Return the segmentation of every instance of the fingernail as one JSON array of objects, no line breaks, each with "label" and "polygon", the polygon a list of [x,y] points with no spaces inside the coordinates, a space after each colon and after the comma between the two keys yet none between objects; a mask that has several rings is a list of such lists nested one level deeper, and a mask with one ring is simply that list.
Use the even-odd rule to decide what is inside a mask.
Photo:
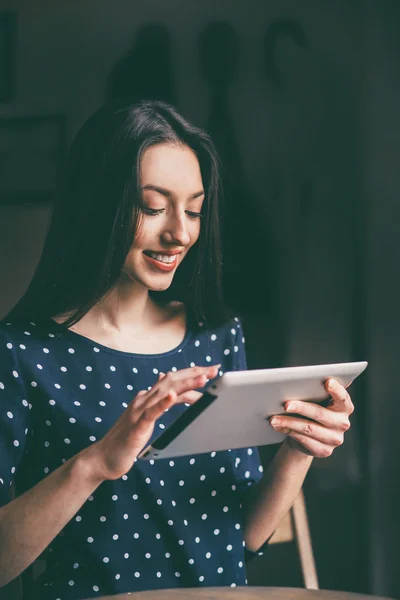
[{"label": "fingernail", "polygon": [[294,411],[296,407],[294,403],[289,403],[285,408],[286,411],[290,412]]},{"label": "fingernail", "polygon": [[330,391],[334,391],[336,389],[337,385],[335,380],[331,379],[330,379],[328,384],[328,388]]},{"label": "fingernail", "polygon": [[288,434],[290,431],[290,429],[286,428],[276,428],[276,432],[277,431],[284,434]]},{"label": "fingernail", "polygon": [[281,424],[281,420],[277,418],[272,418],[270,421],[271,425],[275,427],[275,426],[279,426]]}]

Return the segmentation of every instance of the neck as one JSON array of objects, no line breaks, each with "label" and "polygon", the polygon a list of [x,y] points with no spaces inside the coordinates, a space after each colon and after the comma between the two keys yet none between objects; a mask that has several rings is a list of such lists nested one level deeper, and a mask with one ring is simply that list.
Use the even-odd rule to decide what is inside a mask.
[{"label": "neck", "polygon": [[157,307],[149,296],[148,289],[135,282],[132,281],[126,277],[122,277],[114,289],[94,307],[85,316],[82,320],[93,323],[102,330],[116,333],[125,331],[129,328],[130,330],[139,331],[146,328],[149,324],[154,323],[157,313]]}]

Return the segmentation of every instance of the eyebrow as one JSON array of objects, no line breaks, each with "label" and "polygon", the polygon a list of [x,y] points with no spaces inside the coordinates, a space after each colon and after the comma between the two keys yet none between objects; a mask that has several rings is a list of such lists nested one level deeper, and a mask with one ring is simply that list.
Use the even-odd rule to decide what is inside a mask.
[{"label": "eyebrow", "polygon": [[[164,196],[168,198],[170,198],[174,196],[173,192],[164,188],[150,184],[144,186],[143,187],[142,185],[141,190],[149,190],[157,192]],[[204,190],[201,190],[189,196],[190,199],[195,199],[205,194]]]}]

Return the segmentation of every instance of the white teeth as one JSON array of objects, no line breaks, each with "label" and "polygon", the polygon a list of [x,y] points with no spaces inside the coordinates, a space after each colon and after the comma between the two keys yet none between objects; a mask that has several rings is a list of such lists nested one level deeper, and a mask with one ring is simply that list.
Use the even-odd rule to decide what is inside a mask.
[{"label": "white teeth", "polygon": [[171,264],[171,263],[175,262],[176,258],[176,255],[171,255],[173,256],[158,254],[153,252],[149,252],[149,255],[154,259],[160,262],[167,263]]}]

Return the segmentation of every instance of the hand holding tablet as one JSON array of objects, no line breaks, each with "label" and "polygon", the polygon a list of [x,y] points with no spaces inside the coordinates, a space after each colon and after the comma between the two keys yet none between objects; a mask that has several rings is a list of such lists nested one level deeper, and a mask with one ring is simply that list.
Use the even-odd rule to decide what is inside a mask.
[{"label": "hand holding tablet", "polygon": [[[285,406],[290,401],[297,403],[299,408],[306,410],[305,402],[318,403],[328,399],[329,395],[324,385],[327,380],[334,379],[343,387],[348,387],[354,379],[364,371],[367,366],[367,362],[356,362],[324,365],[228,372],[213,382],[207,389],[202,398],[189,408],[149,446],[140,453],[139,458],[147,459],[166,458],[228,449],[263,445],[281,442],[285,437],[289,423],[291,427],[289,435],[297,443],[302,446],[301,450],[319,457],[325,455],[317,436],[322,434],[318,428],[325,426],[316,423],[317,441],[301,429],[301,416],[294,419],[292,415],[285,414]],[[274,428],[267,422],[273,415],[280,415],[280,423]],[[329,409],[336,413],[341,410],[339,406]],[[312,419],[316,416],[314,407],[314,415],[303,415]],[[304,436],[311,447],[304,446]],[[334,446],[337,440],[331,440]]]},{"label": "hand holding tablet", "polygon": [[344,442],[344,434],[350,427],[350,416],[355,409],[350,396],[345,387],[336,380],[332,378],[325,382],[325,388],[331,396],[330,401],[322,405],[311,401],[295,401],[291,400],[284,403],[285,414],[274,416],[270,419],[270,423],[274,430],[287,435],[287,444],[296,450],[313,457],[325,458],[331,455],[335,448]]}]

